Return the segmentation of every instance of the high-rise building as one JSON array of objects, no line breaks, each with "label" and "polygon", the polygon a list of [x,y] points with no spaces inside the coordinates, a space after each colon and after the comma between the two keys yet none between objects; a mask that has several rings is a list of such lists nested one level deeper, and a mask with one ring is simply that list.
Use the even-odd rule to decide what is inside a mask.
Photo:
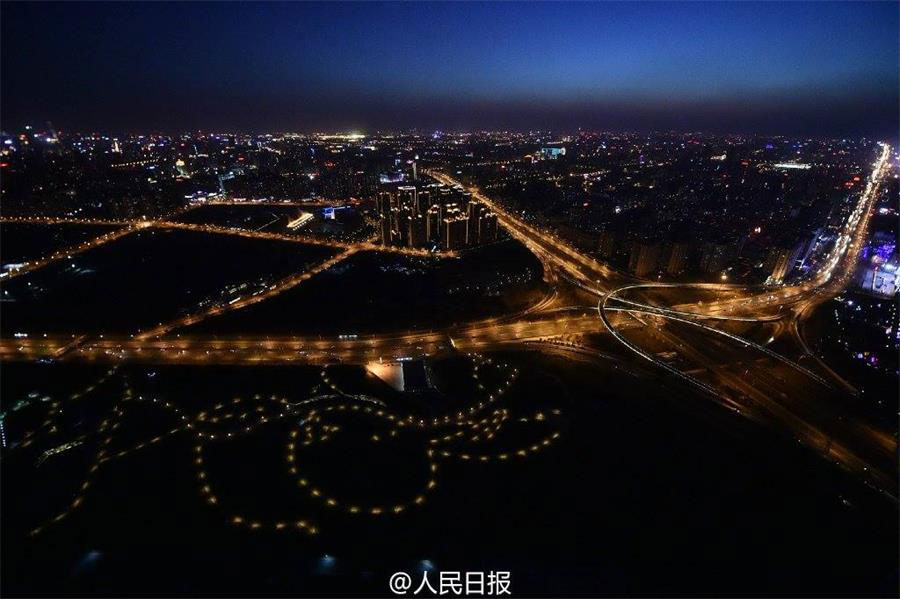
[{"label": "high-rise building", "polygon": [[415,218],[412,209],[404,206],[399,209],[396,213],[396,223],[394,227],[395,235],[395,240],[398,241],[400,246],[410,246],[410,223]]},{"label": "high-rise building", "polygon": [[707,242],[703,247],[700,265],[702,271],[708,273],[716,273],[724,269],[729,255],[729,249],[727,244],[719,243]]},{"label": "high-rise building", "polygon": [[397,188],[397,198],[398,204],[401,209],[407,208],[411,211],[413,215],[418,215],[417,190],[415,186],[401,186]]},{"label": "high-rise building", "polygon": [[382,245],[386,246],[391,245],[392,241],[392,235],[389,218],[383,217],[379,219],[379,234],[381,241]]},{"label": "high-rise building", "polygon": [[438,205],[433,205],[427,210],[426,235],[428,241],[438,243],[442,241],[441,220],[441,207]]},{"label": "high-rise building", "polygon": [[437,197],[436,201],[442,206],[445,206],[453,202],[453,196],[451,188],[444,186],[440,186],[438,190]]},{"label": "high-rise building", "polygon": [[600,257],[605,258],[611,257],[615,251],[616,235],[614,231],[608,230],[604,230],[600,235],[598,242],[598,253]]},{"label": "high-rise building", "polygon": [[418,215],[410,218],[408,221],[408,226],[407,245],[410,247],[419,247],[424,246],[427,240],[426,233],[426,217],[422,215]]},{"label": "high-rise building", "polygon": [[656,270],[660,247],[658,242],[634,241],[629,261],[629,270],[633,272],[636,276],[644,276]]},{"label": "high-rise building", "polygon": [[392,220],[391,215],[393,199],[392,195],[387,192],[380,192],[376,197],[376,211],[379,220],[378,229],[382,245],[390,245],[392,242]]},{"label": "high-rise building", "polygon": [[458,204],[454,202],[449,202],[449,203],[442,205],[440,211],[441,219],[442,223],[444,219],[448,218],[449,215],[453,215],[462,214],[461,210]]},{"label": "high-rise building", "polygon": [[678,242],[674,242],[669,245],[668,250],[664,264],[666,272],[671,275],[678,275],[684,270],[687,263],[688,247],[687,243]]},{"label": "high-rise building", "polygon": [[425,210],[440,203],[440,191],[442,187],[440,184],[432,183],[420,188],[419,194],[425,198],[420,200],[420,205]]},{"label": "high-rise building", "polygon": [[420,191],[414,186],[399,186],[394,193],[383,191],[376,195],[376,213],[378,217],[378,229],[382,244],[424,248],[430,242],[451,249],[493,241],[497,238],[498,228],[496,215],[490,213],[482,202],[473,200],[463,203],[471,197],[459,188],[430,184]]},{"label": "high-rise building", "polygon": [[486,206],[478,200],[469,202],[467,209],[467,221],[466,244],[470,246],[476,245],[480,243],[479,238],[479,222],[482,216],[487,210]]},{"label": "high-rise building", "polygon": [[424,215],[430,208],[432,204],[431,190],[427,188],[421,189],[417,192],[417,210],[419,215]]},{"label": "high-rise building", "polygon": [[467,220],[466,216],[457,211],[443,220],[444,236],[444,248],[450,250],[455,250],[465,246]]},{"label": "high-rise building", "polygon": [[391,208],[392,197],[389,192],[383,191],[376,196],[376,211],[379,216],[389,215]]},{"label": "high-rise building", "polygon": [[490,243],[496,241],[498,237],[498,219],[496,214],[492,212],[483,212],[478,223],[478,233],[479,243]]},{"label": "high-rise building", "polygon": [[766,283],[773,284],[777,284],[782,283],[793,270],[798,256],[800,255],[805,245],[802,243],[794,244],[783,243],[771,249],[764,265],[764,269],[770,273]]}]

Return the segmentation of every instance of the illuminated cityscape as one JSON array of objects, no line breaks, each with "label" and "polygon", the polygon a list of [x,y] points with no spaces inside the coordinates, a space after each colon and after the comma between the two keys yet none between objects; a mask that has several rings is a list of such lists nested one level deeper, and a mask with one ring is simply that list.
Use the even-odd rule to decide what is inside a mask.
[{"label": "illuminated cityscape", "polygon": [[[0,470],[2,477],[2,595],[13,596],[896,596],[898,585],[898,461],[900,126],[900,12],[895,4],[354,4],[3,4],[0,127]],[[159,41],[159,52],[134,47],[146,35]]]}]

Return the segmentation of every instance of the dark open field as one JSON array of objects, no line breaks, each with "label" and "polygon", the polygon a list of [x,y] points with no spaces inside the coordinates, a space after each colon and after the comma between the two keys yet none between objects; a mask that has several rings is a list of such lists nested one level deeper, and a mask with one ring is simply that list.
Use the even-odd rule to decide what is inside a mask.
[{"label": "dark open field", "polygon": [[106,225],[55,225],[32,223],[1,223],[0,228],[0,261],[3,265],[20,263],[41,258],[61,249],[67,248],[97,237],[117,228]]},{"label": "dark open field", "polygon": [[237,294],[245,294],[292,274],[302,271],[334,254],[335,250],[327,247],[181,231],[160,231],[148,230],[133,234],[4,283],[4,293],[2,333],[5,337],[21,331],[36,336],[45,333],[133,333],[143,328],[197,309],[205,301],[221,301],[230,286],[248,283],[248,287]]},{"label": "dark open field", "polygon": [[512,240],[464,252],[459,259],[437,260],[371,252],[357,254],[301,285],[263,303],[186,328],[181,333],[209,335],[262,334],[352,334],[433,328],[516,312],[537,301],[545,293],[540,262],[522,246]]}]

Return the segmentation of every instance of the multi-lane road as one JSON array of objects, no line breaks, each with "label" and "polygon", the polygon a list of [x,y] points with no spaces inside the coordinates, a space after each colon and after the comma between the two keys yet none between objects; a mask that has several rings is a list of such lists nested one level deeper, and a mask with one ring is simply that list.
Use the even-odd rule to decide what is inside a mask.
[{"label": "multi-lane road", "polygon": [[45,256],[29,260],[7,271],[0,273],[0,281],[17,277],[63,259],[69,259],[78,254],[95,248],[140,230],[149,229],[193,231],[206,234],[227,235],[249,238],[328,247],[344,251],[371,251],[392,253],[419,257],[456,258],[456,253],[452,251],[433,252],[425,249],[385,246],[370,240],[359,242],[345,242],[310,236],[249,230],[237,227],[228,227],[216,225],[188,223],[171,220],[176,214],[170,214],[165,218],[154,220],[120,220],[47,217],[0,217],[0,223],[56,225],[95,225],[114,226],[118,228],[97,237],[70,247],[56,250]]},{"label": "multi-lane road", "polygon": [[[827,367],[802,365],[728,330],[729,325],[748,330],[777,321],[774,337],[786,332],[800,339],[797,321],[847,286],[851,278],[883,178],[889,170],[890,147],[885,147],[822,269],[802,284],[777,287],[746,287],[731,285],[654,285],[638,281],[578,251],[561,239],[526,222],[473,188],[469,191],[498,215],[501,225],[540,258],[556,288],[573,287],[594,297],[598,305],[561,305],[557,293],[523,312],[436,331],[407,331],[379,335],[326,338],[315,337],[209,338],[181,334],[179,329],[206,318],[254,304],[310,278],[358,251],[390,251],[422,256],[422,251],[384,247],[371,242],[344,244],[315,240],[342,250],[338,255],[280,282],[266,293],[249,297],[226,307],[215,307],[130,336],[94,338],[79,335],[0,340],[0,359],[79,359],[89,361],[128,361],[200,364],[227,363],[359,363],[435,355],[452,350],[481,351],[510,346],[544,348],[549,352],[579,352],[580,358],[606,356],[588,341],[606,334],[653,366],[697,387],[733,411],[778,427],[890,494],[896,495],[896,439],[873,427],[841,419],[844,383]],[[85,223],[121,225],[118,236],[143,228],[175,228],[307,243],[306,238],[205,225],[192,225],[165,219],[156,221]],[[646,343],[654,347],[664,346],[689,366],[679,366],[656,351],[641,348]],[[429,173],[444,184],[462,185],[441,172]],[[643,298],[647,290],[654,292],[653,303]],[[562,338],[577,340],[564,344],[548,342]],[[705,292],[705,302],[697,299],[697,290]],[[26,270],[45,265],[51,258]]]}]

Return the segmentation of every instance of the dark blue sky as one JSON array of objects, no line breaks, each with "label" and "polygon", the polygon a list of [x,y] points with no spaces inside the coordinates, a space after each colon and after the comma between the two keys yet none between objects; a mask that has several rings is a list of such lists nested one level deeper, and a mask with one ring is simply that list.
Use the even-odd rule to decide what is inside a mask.
[{"label": "dark blue sky", "polygon": [[50,120],[60,128],[108,130],[186,129],[307,130],[342,128],[502,128],[701,129],[738,132],[895,135],[897,130],[900,49],[898,3],[528,3],[196,4],[2,3],[0,114],[4,128]]}]

